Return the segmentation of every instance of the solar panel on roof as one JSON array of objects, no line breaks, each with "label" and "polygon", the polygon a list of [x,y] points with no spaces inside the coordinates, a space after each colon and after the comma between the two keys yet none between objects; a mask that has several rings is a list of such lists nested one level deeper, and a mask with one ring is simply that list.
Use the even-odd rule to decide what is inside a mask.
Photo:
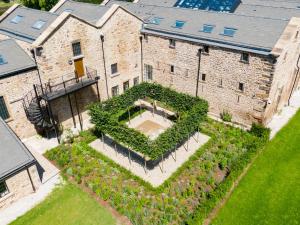
[{"label": "solar panel on roof", "polygon": [[226,36],[233,37],[237,30],[238,29],[233,28],[225,27],[223,32],[222,35]]},{"label": "solar panel on roof", "polygon": [[200,30],[201,32],[208,33],[212,33],[212,31],[215,26],[214,25],[204,24],[202,30]]},{"label": "solar panel on roof", "polygon": [[41,29],[44,25],[46,22],[41,20],[39,20],[35,22],[32,27],[36,29]]},{"label": "solar panel on roof", "polygon": [[17,24],[22,20],[23,16],[18,15],[14,17],[11,21],[13,23]]},{"label": "solar panel on roof", "polygon": [[186,23],[184,21],[176,20],[173,26],[172,27],[181,29],[184,25]]},{"label": "solar panel on roof", "polygon": [[241,2],[240,0],[179,0],[175,3],[174,7],[187,8],[197,9],[202,10],[207,10],[223,12],[234,12],[237,7]]},{"label": "solar panel on roof", "polygon": [[2,55],[0,55],[0,65],[6,64],[7,63]]}]

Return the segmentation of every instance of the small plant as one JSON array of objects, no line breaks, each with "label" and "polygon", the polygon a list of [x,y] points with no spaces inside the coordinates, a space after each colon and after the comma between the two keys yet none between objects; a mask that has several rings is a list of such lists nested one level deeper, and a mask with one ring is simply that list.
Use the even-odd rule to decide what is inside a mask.
[{"label": "small plant", "polygon": [[232,120],[232,115],[227,111],[223,111],[220,115],[221,119],[225,122],[231,122]]},{"label": "small plant", "polygon": [[264,138],[262,139],[268,140],[270,137],[270,129],[263,126],[263,125],[255,123],[253,123],[251,129],[250,128],[250,133],[260,138]]}]

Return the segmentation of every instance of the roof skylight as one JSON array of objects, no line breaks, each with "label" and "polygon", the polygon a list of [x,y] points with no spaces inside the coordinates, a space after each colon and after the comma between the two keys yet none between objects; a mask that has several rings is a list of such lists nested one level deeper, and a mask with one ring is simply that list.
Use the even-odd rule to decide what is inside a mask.
[{"label": "roof skylight", "polygon": [[23,16],[18,15],[14,17],[11,21],[13,23],[17,24],[22,20]]},{"label": "roof skylight", "polygon": [[200,30],[201,32],[208,33],[212,33],[212,31],[215,26],[214,25],[204,24],[202,30]]},{"label": "roof skylight", "polygon": [[41,20],[39,20],[35,22],[32,27],[36,29],[41,29],[44,25],[46,22]]},{"label": "roof skylight", "polygon": [[222,35],[232,37],[234,36],[237,30],[238,29],[228,27],[224,27],[224,31],[223,31]]},{"label": "roof skylight", "polygon": [[70,12],[70,13],[74,11],[71,9],[65,9],[64,12]]},{"label": "roof skylight", "polygon": [[163,19],[164,18],[157,17],[155,17],[150,20],[150,21],[152,24],[159,25]]},{"label": "roof skylight", "polygon": [[185,22],[184,21],[176,20],[174,25],[172,27],[180,29],[184,26]]},{"label": "roof skylight", "polygon": [[2,55],[0,55],[0,65],[6,64],[7,63]]}]

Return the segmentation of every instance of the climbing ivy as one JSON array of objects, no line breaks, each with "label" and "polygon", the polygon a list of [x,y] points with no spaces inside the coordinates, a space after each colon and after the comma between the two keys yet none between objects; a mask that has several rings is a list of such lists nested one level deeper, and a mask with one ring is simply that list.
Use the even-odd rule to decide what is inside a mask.
[{"label": "climbing ivy", "polygon": [[[204,121],[207,115],[208,107],[208,103],[200,98],[177,92],[169,88],[166,88],[157,84],[143,83],[130,89],[123,94],[112,98],[102,103],[96,103],[90,106],[91,121],[94,123],[97,130],[109,135],[117,142],[122,145],[124,145],[135,151],[139,152],[149,157],[154,161],[169,151],[173,150],[179,144],[185,141],[191,134],[195,132],[202,121]],[[128,127],[124,124],[120,123],[116,115],[130,107],[139,99],[143,99],[148,98],[156,100],[174,109],[179,115],[180,119],[171,127],[154,140],[150,140],[148,137],[134,129]]]}]

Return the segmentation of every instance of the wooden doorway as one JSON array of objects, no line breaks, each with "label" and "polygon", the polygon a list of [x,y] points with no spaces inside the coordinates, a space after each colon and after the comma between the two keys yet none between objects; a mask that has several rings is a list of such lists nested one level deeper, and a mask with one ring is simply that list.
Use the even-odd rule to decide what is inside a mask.
[{"label": "wooden doorway", "polygon": [[76,78],[79,78],[84,76],[85,74],[83,62],[83,58],[78,58],[80,59],[75,59],[74,62],[75,68],[75,72]]}]

